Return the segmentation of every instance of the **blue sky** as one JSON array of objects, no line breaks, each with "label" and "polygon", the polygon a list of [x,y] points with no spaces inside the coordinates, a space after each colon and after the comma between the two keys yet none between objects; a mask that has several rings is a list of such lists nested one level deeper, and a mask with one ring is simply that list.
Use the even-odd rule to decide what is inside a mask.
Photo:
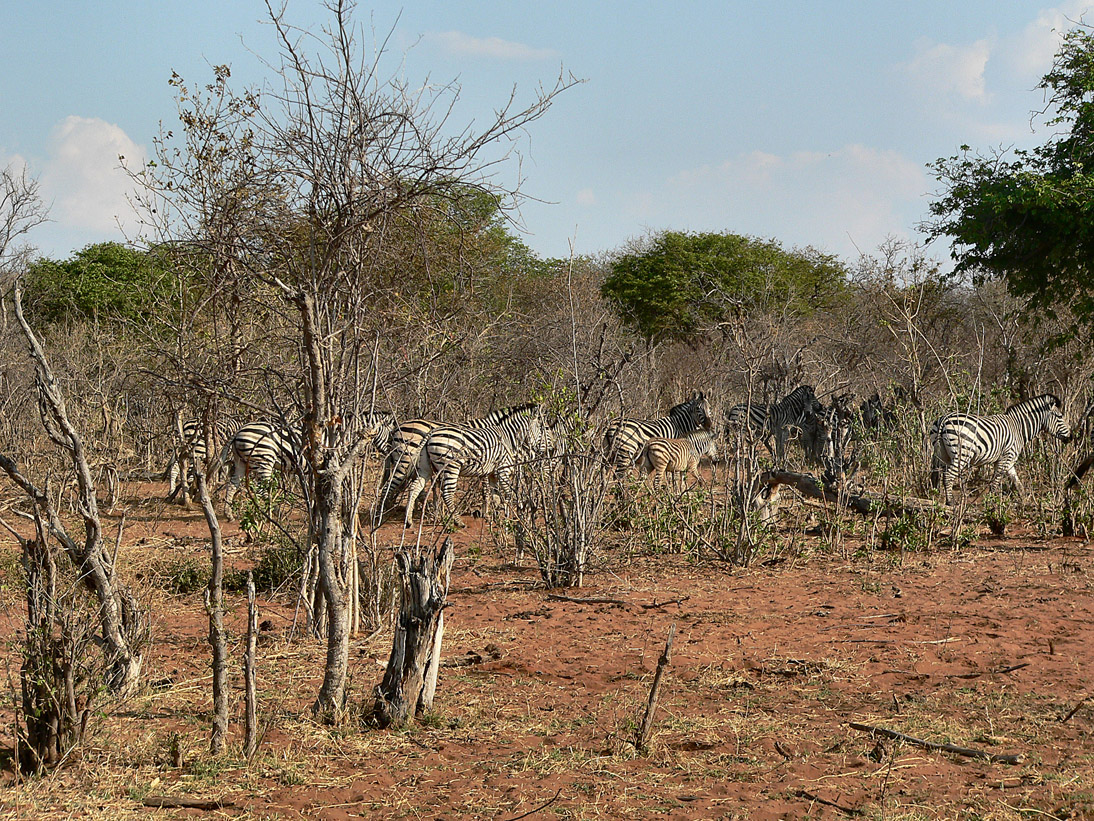
[{"label": "blue sky", "polygon": [[[657,230],[730,231],[828,251],[852,261],[859,251],[872,252],[887,236],[915,240],[936,185],[925,165],[965,144],[984,149],[1038,144],[1047,131],[1031,129],[1031,112],[1044,104],[1036,83],[1049,66],[1060,35],[1094,3],[1075,0],[1056,5],[1002,0],[944,0],[833,2],[561,2],[530,4],[495,2],[361,3],[356,11],[366,44],[392,30],[386,66],[416,83],[456,81],[461,88],[453,123],[480,122],[515,89],[521,102],[564,70],[586,81],[564,94],[521,140],[524,241],[543,257],[608,251]],[[229,63],[238,82],[260,84],[269,73],[258,57],[276,60],[276,47],[261,4],[250,0],[137,1],[7,0],[0,5],[0,166],[25,166],[39,179],[53,219],[28,238],[46,255],[64,258],[88,243],[134,235],[117,154],[136,162],[148,157],[161,122],[169,129],[176,109],[168,79],[174,70],[193,83],[210,80],[212,64]],[[316,0],[289,0],[289,21],[316,30],[328,17]],[[929,253],[943,259],[949,249],[934,246]],[[499,181],[511,182],[515,165]]]}]

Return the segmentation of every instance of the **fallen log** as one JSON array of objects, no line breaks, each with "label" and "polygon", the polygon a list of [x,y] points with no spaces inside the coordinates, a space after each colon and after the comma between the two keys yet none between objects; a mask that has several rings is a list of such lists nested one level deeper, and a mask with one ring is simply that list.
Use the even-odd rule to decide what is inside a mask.
[{"label": "fallen log", "polygon": [[848,725],[853,729],[871,734],[875,736],[879,735],[912,744],[929,750],[947,752],[967,757],[985,760],[995,763],[1016,764],[1023,763],[1024,755],[995,754],[977,749],[961,747],[956,745],[931,742],[881,727],[852,722]]},{"label": "fallen log", "polygon": [[873,516],[898,517],[908,512],[919,513],[949,513],[952,508],[939,502],[911,497],[902,499],[877,498],[866,494],[841,493],[836,489],[826,486],[810,475],[788,471],[770,470],[760,475],[759,482],[763,487],[773,490],[781,485],[786,485],[792,487],[804,496],[833,504],[842,505],[864,516]]}]

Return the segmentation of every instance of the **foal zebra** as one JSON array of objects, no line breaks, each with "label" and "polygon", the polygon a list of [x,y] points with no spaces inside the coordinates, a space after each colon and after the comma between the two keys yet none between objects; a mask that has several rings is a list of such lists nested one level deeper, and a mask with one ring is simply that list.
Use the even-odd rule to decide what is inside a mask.
[{"label": "foal zebra", "polygon": [[666,416],[652,420],[642,420],[618,418],[611,421],[604,434],[604,450],[618,474],[635,463],[644,445],[652,438],[678,438],[700,429],[710,430],[711,425],[705,393],[696,391],[689,400],[671,408]]},{"label": "foal zebra", "polygon": [[494,424],[480,422],[475,428],[469,425],[444,425],[433,428],[419,451],[414,477],[410,483],[404,523],[411,525],[416,501],[429,482],[436,482],[434,493],[439,488],[444,509],[452,514],[456,484],[460,475],[475,477],[496,477],[503,498],[512,496],[511,474],[522,460],[542,455],[552,448],[550,432],[543,420],[539,405],[524,405]]},{"label": "foal zebra", "polygon": [[[738,432],[745,430],[760,438],[778,466],[785,461],[785,450],[792,426],[801,426],[809,413],[822,414],[824,409],[816,397],[813,388],[808,385],[801,385],[776,404],[740,403],[729,410],[726,421],[727,440],[731,440]],[[770,443],[774,438],[774,450]]]},{"label": "foal zebra", "polygon": [[240,428],[224,447],[220,459],[221,464],[226,464],[231,460],[233,470],[225,496],[226,517],[231,520],[231,504],[243,479],[252,475],[261,481],[269,481],[275,468],[285,472],[301,469],[301,448],[295,435],[288,429],[264,422],[254,422]]},{"label": "foal zebra", "polygon": [[717,448],[712,432],[706,430],[692,431],[683,438],[665,438],[657,437],[649,440],[640,452],[637,462],[640,469],[645,471],[648,479],[652,477],[653,487],[664,482],[666,472],[681,477],[685,480],[690,473],[698,484],[699,479],[698,468],[702,458],[714,459],[717,455]]},{"label": "foal zebra", "polygon": [[[207,451],[203,421],[199,419],[191,419],[181,423],[179,432],[182,440],[178,449],[173,453],[167,469],[168,491],[167,501],[171,501],[181,493],[181,503],[187,506],[189,489],[194,480],[194,471],[205,466]],[[213,444],[226,441],[245,424],[239,419],[220,419],[213,423]]]},{"label": "foal zebra", "polygon": [[1013,405],[1001,414],[989,416],[979,416],[957,412],[941,417],[931,427],[929,437],[933,448],[931,474],[933,485],[941,477],[945,498],[949,502],[954,483],[960,475],[971,469],[994,463],[995,468],[990,487],[994,492],[1001,486],[1004,475],[1010,477],[1021,494],[1024,490],[1014,467],[1025,446],[1045,429],[1065,442],[1071,440],[1071,430],[1063,415],[1063,409],[1059,398],[1052,394],[1044,394]]}]

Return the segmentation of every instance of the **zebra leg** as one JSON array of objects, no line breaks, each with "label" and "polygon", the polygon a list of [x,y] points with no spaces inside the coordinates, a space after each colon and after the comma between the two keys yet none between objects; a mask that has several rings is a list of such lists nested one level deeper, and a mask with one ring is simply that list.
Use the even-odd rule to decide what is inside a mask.
[{"label": "zebra leg", "polygon": [[408,494],[404,522],[407,527],[413,524],[414,509],[418,499],[427,483],[426,479],[416,474],[408,486]]},{"label": "zebra leg", "polygon": [[246,467],[243,462],[238,458],[233,459],[233,471],[226,490],[224,504],[225,512],[225,516],[228,521],[233,521],[232,502],[238,490],[246,472]]},{"label": "zebra leg", "polygon": [[441,508],[443,515],[451,517],[458,526],[462,526],[462,522],[456,514],[455,507],[455,495],[460,469],[459,463],[452,463],[445,467],[444,471],[437,476],[439,488],[435,488],[434,492],[440,491],[441,499]]}]

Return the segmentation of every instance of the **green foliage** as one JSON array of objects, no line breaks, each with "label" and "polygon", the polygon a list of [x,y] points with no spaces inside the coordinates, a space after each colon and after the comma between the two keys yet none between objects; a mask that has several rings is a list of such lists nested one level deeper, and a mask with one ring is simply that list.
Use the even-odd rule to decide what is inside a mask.
[{"label": "green foliage", "polygon": [[188,595],[203,589],[208,586],[211,569],[207,562],[201,562],[193,558],[187,558],[176,562],[167,569],[164,587],[167,591],[179,595]]},{"label": "green foliage", "polygon": [[727,233],[687,233],[666,231],[654,237],[644,250],[619,256],[602,286],[602,294],[615,305],[625,319],[648,340],[686,339],[740,310],[763,309],[786,309],[804,316],[832,302],[843,292],[847,269],[835,258],[811,249],[786,251],[778,243]]},{"label": "green foliage", "polygon": [[44,258],[32,263],[27,272],[24,301],[27,311],[41,320],[51,322],[76,318],[107,318],[142,322],[152,315],[162,314],[165,307],[171,305],[174,283],[162,255],[138,250],[112,242],[90,245],[66,261],[56,261]]},{"label": "green foliage", "polygon": [[937,160],[931,167],[944,187],[944,195],[931,205],[932,221],[926,225],[933,237],[947,236],[953,239],[952,255],[960,273],[1003,278],[1012,294],[1028,299],[1031,306],[1045,311],[1058,303],[1069,304],[1078,318],[1094,324],[1094,223],[1094,103],[1094,32],[1083,26],[1067,32],[1051,71],[1041,81],[1055,115],[1048,124],[1059,127],[1050,141],[1032,150],[1015,150],[1009,160],[999,152],[984,156],[962,145],[961,154]]}]

